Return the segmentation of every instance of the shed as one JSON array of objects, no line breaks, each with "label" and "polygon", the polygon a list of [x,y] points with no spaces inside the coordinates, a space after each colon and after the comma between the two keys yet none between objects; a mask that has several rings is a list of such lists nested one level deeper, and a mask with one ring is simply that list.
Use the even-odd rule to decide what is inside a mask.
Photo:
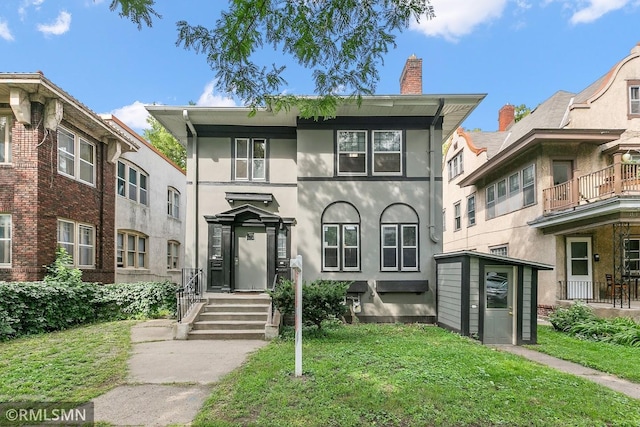
[{"label": "shed", "polygon": [[551,265],[508,257],[465,250],[435,255],[437,270],[437,325],[464,335],[476,338],[485,344],[535,344],[537,340],[537,305],[538,271],[554,269]]}]

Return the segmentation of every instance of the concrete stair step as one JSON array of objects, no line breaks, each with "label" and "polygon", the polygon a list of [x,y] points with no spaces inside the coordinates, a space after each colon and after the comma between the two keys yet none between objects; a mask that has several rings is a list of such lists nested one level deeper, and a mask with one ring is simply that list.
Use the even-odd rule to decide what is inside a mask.
[{"label": "concrete stair step", "polygon": [[231,340],[236,339],[259,340],[264,340],[265,336],[264,329],[260,330],[193,330],[189,332],[188,339],[191,340]]},{"label": "concrete stair step", "polygon": [[265,321],[198,321],[193,324],[193,330],[229,330],[227,331],[236,330],[259,330],[264,332],[265,325]]},{"label": "concrete stair step", "polygon": [[258,321],[262,321],[264,324],[268,319],[268,312],[217,312],[202,312],[199,316],[199,321],[216,321],[233,320]]},{"label": "concrete stair step", "polygon": [[209,304],[269,304],[271,299],[269,295],[262,295],[244,296],[238,296],[234,295],[230,296],[209,296],[207,299]]},{"label": "concrete stair step", "polygon": [[267,313],[269,309],[269,304],[242,304],[238,303],[230,304],[209,304],[204,307],[204,312],[263,312]]}]

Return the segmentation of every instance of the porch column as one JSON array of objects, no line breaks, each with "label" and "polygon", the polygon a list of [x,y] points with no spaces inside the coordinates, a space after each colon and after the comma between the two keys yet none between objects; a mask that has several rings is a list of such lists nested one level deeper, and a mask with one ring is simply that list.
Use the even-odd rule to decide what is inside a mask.
[{"label": "porch column", "polygon": [[277,251],[276,236],[276,225],[272,224],[266,224],[267,244],[267,287],[270,288],[273,282],[276,272],[276,255]]},{"label": "porch column", "polygon": [[614,194],[618,195],[622,193],[622,153],[616,153],[613,155],[614,167]]},{"label": "porch column", "polygon": [[231,269],[235,267],[235,258],[232,252],[232,226],[225,223],[222,227],[222,241],[223,263],[223,275],[222,292],[231,292]]}]

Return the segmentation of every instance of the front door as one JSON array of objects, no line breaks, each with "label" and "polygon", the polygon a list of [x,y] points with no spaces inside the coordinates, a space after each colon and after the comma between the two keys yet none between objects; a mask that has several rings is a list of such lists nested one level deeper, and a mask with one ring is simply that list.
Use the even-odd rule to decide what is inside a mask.
[{"label": "front door", "polygon": [[234,277],[235,291],[264,291],[267,286],[267,237],[265,227],[236,227],[235,232],[235,240]]},{"label": "front door", "polygon": [[593,298],[591,241],[591,237],[568,237],[566,241],[567,279],[567,299],[589,299]]},{"label": "front door", "polygon": [[485,269],[485,278],[484,282],[485,290],[485,306],[483,343],[490,344],[514,344],[513,330],[514,318],[514,279],[513,268],[500,266],[487,266]]}]

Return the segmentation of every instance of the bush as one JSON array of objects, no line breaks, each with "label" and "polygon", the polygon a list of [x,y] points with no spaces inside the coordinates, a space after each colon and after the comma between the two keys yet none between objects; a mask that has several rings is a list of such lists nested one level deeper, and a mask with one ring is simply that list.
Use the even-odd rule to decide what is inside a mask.
[{"label": "bush", "polygon": [[549,320],[555,329],[560,331],[567,332],[576,324],[596,319],[596,317],[591,308],[582,302],[577,302],[568,308],[559,308],[550,314]]},{"label": "bush", "polygon": [[176,286],[169,282],[158,282],[102,285],[93,283],[77,283],[73,279],[71,284],[59,283],[60,275],[45,282],[11,283],[0,283],[0,341],[21,336],[61,330],[82,324],[131,318],[143,318],[156,317],[174,313],[176,308]]},{"label": "bush", "polygon": [[[344,282],[324,280],[317,280],[311,283],[303,283],[302,296],[302,318],[304,323],[314,325],[320,330],[323,321],[333,318],[339,318],[345,313],[346,309],[344,302],[349,282]],[[295,285],[293,281],[288,280],[284,280],[276,287],[275,291],[268,291],[272,299],[274,306],[285,316],[295,314]]]}]

